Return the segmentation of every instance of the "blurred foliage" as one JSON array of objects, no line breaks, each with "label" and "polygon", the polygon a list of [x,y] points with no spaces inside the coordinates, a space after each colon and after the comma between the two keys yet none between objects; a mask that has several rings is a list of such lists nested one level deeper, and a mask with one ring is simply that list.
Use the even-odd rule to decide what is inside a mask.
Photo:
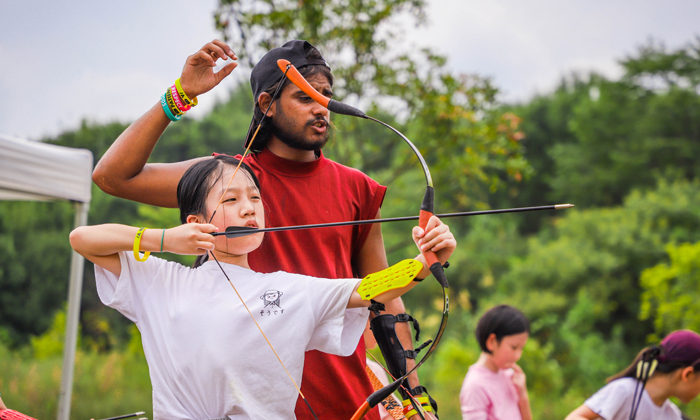
[{"label": "blurred foliage", "polygon": [[[700,38],[675,51],[652,41],[621,61],[625,74],[617,81],[595,74],[567,76],[554,91],[518,105],[499,104],[497,88],[485,77],[450,74],[443,58],[424,51],[403,51],[395,41],[398,19],[423,20],[422,0],[294,2],[221,0],[216,18],[221,30],[229,33],[239,55],[255,62],[263,49],[293,38],[306,38],[319,47],[334,67],[339,95],[406,134],[423,153],[435,179],[437,212],[543,205],[555,201],[576,203],[574,210],[449,219],[460,245],[449,262],[451,319],[439,349],[418,373],[440,405],[441,418],[459,418],[458,394],[465,372],[480,356],[473,334],[479,315],[501,302],[519,307],[531,320],[532,334],[520,363],[526,372],[535,419],[562,419],[603,384],[604,379],[626,366],[640,348],[677,328],[700,329],[696,305],[700,250],[700,57]],[[69,202],[0,202],[0,388],[7,405],[38,418],[54,417],[59,385],[70,250],[67,238],[73,224],[74,211]],[[97,296],[91,264],[86,265],[72,418],[99,418],[151,408],[151,387],[137,329],[118,313],[102,305]],[[397,135],[369,121],[334,115],[332,137],[324,152],[328,157],[364,171],[389,188],[381,213],[385,216],[415,215],[426,184],[416,158]],[[202,120],[186,119],[168,128],[152,154],[151,162],[179,161],[216,152],[241,153],[253,103],[248,86],[238,86]],[[158,227],[178,224],[177,210],[159,209],[111,197],[94,188],[89,223],[113,222]],[[77,129],[44,141],[66,146],[91,149],[97,160],[124,129],[124,125],[85,122]],[[437,282],[427,281],[403,299],[411,314],[420,319],[424,340],[437,330],[442,302]],[[408,233],[412,222],[382,226],[390,263],[416,252]],[[700,417],[700,402],[680,407],[689,417]],[[192,258],[168,257],[189,264]]]},{"label": "blurred foliage", "polygon": [[620,61],[625,73],[621,80],[609,80],[597,74],[575,75],[564,79],[553,94],[540,97],[512,109],[526,121],[522,127],[527,137],[525,154],[541,179],[525,189],[526,197],[531,198],[571,201],[580,206],[605,206],[621,204],[625,196],[634,188],[654,188],[659,177],[690,180],[700,176],[700,164],[697,158],[700,151],[700,97],[698,90],[700,75],[700,36],[686,46],[670,52],[662,43],[652,41],[641,47],[637,53]]},{"label": "blurred foliage", "polygon": [[[131,330],[132,340],[138,343],[137,351],[129,350],[100,352],[93,350],[79,349],[76,355],[76,364],[71,411],[71,419],[104,418],[143,410],[149,418],[153,418],[151,386],[148,371],[148,367],[140,345],[140,336],[134,325]],[[39,419],[55,418],[61,381],[62,353],[56,346],[63,343],[65,315],[61,310],[55,318],[50,329],[41,336],[33,338],[31,347],[13,351],[0,343],[0,388],[3,392],[3,400],[8,407]]]},{"label": "blurred foliage", "polygon": [[700,296],[698,296],[698,284],[700,284],[700,242],[692,244],[688,243],[677,244],[671,243],[666,246],[669,262],[665,262],[649,268],[642,272],[641,281],[643,292],[640,319],[653,319],[656,333],[653,338],[656,342],[670,332],[679,329],[689,329],[700,332]]}]

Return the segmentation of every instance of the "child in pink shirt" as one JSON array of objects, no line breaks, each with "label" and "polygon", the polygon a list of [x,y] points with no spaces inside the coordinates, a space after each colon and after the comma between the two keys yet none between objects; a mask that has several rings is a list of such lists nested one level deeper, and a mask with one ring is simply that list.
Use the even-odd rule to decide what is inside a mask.
[{"label": "child in pink shirt", "polygon": [[482,351],[479,360],[469,368],[460,393],[460,401],[463,420],[533,420],[527,392],[525,374],[517,364],[529,336],[529,323],[524,314],[515,308],[505,305],[500,305],[486,312],[477,325],[476,336]]}]

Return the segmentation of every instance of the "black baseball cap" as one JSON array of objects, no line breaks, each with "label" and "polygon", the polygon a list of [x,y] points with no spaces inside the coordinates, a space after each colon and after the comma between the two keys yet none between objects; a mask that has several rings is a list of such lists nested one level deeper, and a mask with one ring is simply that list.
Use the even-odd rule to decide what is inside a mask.
[{"label": "black baseball cap", "polygon": [[[293,40],[286,43],[281,47],[273,49],[266,53],[253,69],[250,76],[251,86],[255,102],[257,107],[257,100],[261,94],[279,82],[284,74],[280,69],[277,63],[278,59],[286,59],[298,69],[312,65],[322,65],[331,68],[324,59],[308,59],[309,51],[316,48],[307,41],[299,40]],[[243,146],[247,148],[259,122],[254,115],[252,120]],[[264,144],[256,138],[255,144],[250,148],[256,150],[261,150]]]}]

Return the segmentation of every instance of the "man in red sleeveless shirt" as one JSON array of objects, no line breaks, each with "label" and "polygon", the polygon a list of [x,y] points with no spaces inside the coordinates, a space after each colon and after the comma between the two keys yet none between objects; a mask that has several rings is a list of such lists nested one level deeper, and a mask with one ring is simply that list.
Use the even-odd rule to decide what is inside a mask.
[{"label": "man in red sleeveless shirt", "polygon": [[[329,67],[317,49],[305,41],[291,41],[268,52],[252,71],[251,84],[256,102],[253,119],[245,143],[247,147],[270,102],[271,106],[245,161],[256,172],[262,187],[268,227],[367,219],[378,217],[386,189],[361,172],[326,159],[321,151],[328,138],[330,112],[287,81],[273,100],[273,94],[283,75],[276,63],[278,58],[288,59],[320,93],[332,97],[333,77]],[[380,224],[282,232],[266,235],[261,247],[248,256],[251,269],[261,272],[284,271],[328,278],[361,277],[388,267]],[[107,193],[139,202],[166,207],[177,207],[176,194],[177,183],[186,169],[201,158],[169,164],[147,164],[151,151],[172,119],[167,116],[163,105],[159,102],[121,134],[97,164],[93,176],[94,182]],[[347,420],[373,390],[365,371],[365,347],[362,339],[351,357],[339,357],[315,351],[307,352],[301,389],[320,420]],[[226,44],[218,40],[210,43],[188,58],[181,76],[181,86],[188,97],[193,98],[212,89],[236,67],[236,56]],[[404,348],[412,348],[411,335],[406,323],[399,323],[396,328]],[[295,412],[297,419],[314,419],[305,404],[299,400]],[[402,302],[398,299],[387,305],[387,313],[398,314],[405,312]],[[212,69],[219,58],[232,61],[216,73]],[[379,420],[378,412],[375,408],[366,419]],[[419,386],[415,375],[409,379],[411,387]]]}]

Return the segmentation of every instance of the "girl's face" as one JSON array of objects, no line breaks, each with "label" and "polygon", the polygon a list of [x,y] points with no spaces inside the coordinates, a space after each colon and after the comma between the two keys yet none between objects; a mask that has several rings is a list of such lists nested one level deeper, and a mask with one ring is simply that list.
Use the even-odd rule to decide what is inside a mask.
[{"label": "girl's face", "polygon": [[504,336],[499,344],[495,334],[491,334],[487,340],[486,345],[491,352],[491,357],[495,365],[500,369],[504,369],[512,367],[521,357],[523,349],[527,342],[529,335],[527,332],[517,334]]},{"label": "girl's face", "polygon": [[[239,169],[232,181],[230,180],[236,168],[228,164],[221,177],[211,189],[207,198],[207,210],[209,217],[216,211],[210,223],[218,227],[220,233],[230,226],[245,226],[255,228],[265,228],[265,222],[263,205],[260,193],[251,179],[243,168]],[[223,236],[218,236],[215,244],[218,251],[234,255],[244,255],[258,248],[262,241],[264,233],[260,233],[230,239]],[[222,203],[217,207],[220,199]]]}]

